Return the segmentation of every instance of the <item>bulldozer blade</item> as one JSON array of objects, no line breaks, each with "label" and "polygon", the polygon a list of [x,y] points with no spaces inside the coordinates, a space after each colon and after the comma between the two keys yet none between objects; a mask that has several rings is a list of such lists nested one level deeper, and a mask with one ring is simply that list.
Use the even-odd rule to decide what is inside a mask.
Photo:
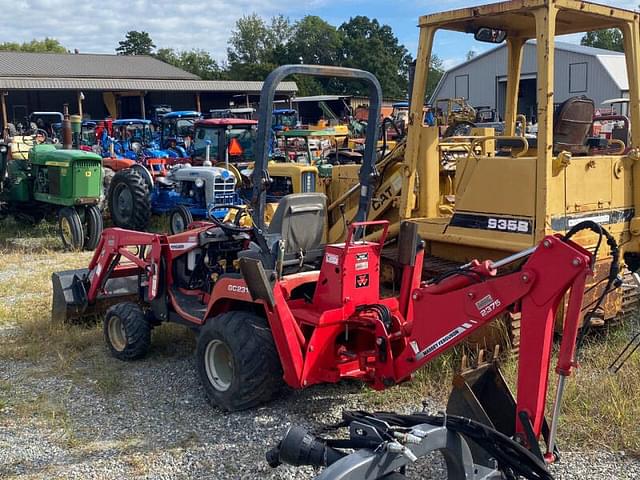
[{"label": "bulldozer blade", "polygon": [[[491,427],[510,437],[515,434],[515,423],[516,403],[513,395],[500,371],[497,361],[492,361],[464,371],[455,376],[453,382],[453,388],[447,404],[447,413],[473,419]],[[471,440],[467,438],[475,461],[486,466],[490,466],[489,456],[483,448]]]},{"label": "bulldozer blade", "polygon": [[113,304],[128,300],[136,301],[138,297],[138,276],[110,279],[106,282],[105,289],[109,294],[102,294],[93,302],[89,302],[87,295],[88,283],[87,276],[89,272],[87,268],[52,273],[52,283],[53,293],[51,318],[53,322],[59,323],[72,322],[78,322],[97,317]]}]

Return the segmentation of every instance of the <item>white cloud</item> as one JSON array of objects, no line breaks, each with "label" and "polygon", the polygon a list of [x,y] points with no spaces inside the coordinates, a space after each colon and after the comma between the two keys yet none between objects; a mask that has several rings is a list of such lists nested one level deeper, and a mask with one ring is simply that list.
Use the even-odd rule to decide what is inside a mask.
[{"label": "white cloud", "polygon": [[295,13],[304,12],[304,7],[316,7],[326,0],[308,0],[289,7],[286,3],[273,0],[183,0],[136,0],[121,2],[90,0],[79,2],[75,0],[0,0],[1,9],[12,14],[0,16],[0,29],[3,41],[28,41],[34,38],[52,37],[57,39],[70,50],[77,49],[84,52],[113,53],[119,42],[128,30],[143,30],[149,32],[157,47],[170,47],[180,49],[202,48],[209,51],[219,60],[226,58],[227,41],[237,19],[243,15],[255,12],[263,16],[268,17],[282,13],[287,14],[287,8],[295,9]]}]

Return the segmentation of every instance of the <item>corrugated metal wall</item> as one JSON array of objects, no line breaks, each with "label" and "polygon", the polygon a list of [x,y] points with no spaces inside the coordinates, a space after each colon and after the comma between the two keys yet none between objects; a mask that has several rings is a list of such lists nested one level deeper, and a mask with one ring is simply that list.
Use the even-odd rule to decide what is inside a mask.
[{"label": "corrugated metal wall", "polygon": [[[473,106],[488,106],[498,109],[501,115],[504,111],[504,89],[506,85],[507,65],[507,50],[505,45],[447,72],[432,99],[465,96]],[[623,94],[600,62],[597,57],[556,48],[555,81],[555,102],[559,103],[573,96],[585,95],[593,99],[597,107],[606,99],[618,97]],[[526,44],[524,48],[522,71],[522,79],[535,79],[536,69],[536,44]],[[521,111],[528,115],[529,111]],[[531,87],[534,82],[529,82]]]}]

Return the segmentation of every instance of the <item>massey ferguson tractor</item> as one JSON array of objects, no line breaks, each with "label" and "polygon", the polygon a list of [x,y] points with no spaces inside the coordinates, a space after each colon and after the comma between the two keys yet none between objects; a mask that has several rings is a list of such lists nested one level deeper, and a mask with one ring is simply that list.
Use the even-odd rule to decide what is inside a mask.
[{"label": "massey ferguson tractor", "polygon": [[[389,221],[366,222],[375,160],[377,120],[369,122],[360,179],[360,208],[347,227],[348,235],[343,243],[325,244],[327,226],[326,197],[320,193],[303,193],[284,196],[268,226],[263,222],[268,175],[266,171],[272,102],[276,86],[289,75],[298,74],[344,77],[366,82],[369,86],[369,119],[377,119],[382,95],[377,79],[368,72],[335,67],[292,65],[276,68],[266,80],[261,95],[252,210],[240,207],[236,217],[252,215],[251,227],[212,219],[212,223],[193,223],[188,231],[171,236],[107,228],[87,269],[54,273],[53,320],[69,320],[97,313],[110,304],[104,320],[104,336],[113,356],[126,361],[144,356],[150,348],[152,327],[168,321],[183,324],[197,330],[196,367],[210,404],[230,411],[252,408],[273,398],[286,385],[295,389],[356,378],[379,391],[409,380],[419,368],[506,312],[522,314],[522,328],[516,398],[511,395],[496,365],[485,365],[460,378],[450,404],[451,415],[481,416],[484,423],[515,439],[537,457],[543,438],[547,449],[538,457],[553,461],[560,406],[566,381],[576,364],[576,349],[585,282],[592,273],[595,256],[572,240],[588,228],[610,249],[612,260],[606,292],[618,282],[618,249],[614,238],[596,223],[577,224],[569,233],[545,236],[539,244],[496,262],[475,260],[443,274],[427,283],[421,280],[425,250],[414,222],[403,223],[399,244],[399,261],[404,269],[398,297],[382,297],[380,291],[380,260]],[[544,418],[556,313],[566,295],[568,299],[558,365],[559,380],[551,425]],[[364,241],[368,232],[379,229],[380,241]]]}]

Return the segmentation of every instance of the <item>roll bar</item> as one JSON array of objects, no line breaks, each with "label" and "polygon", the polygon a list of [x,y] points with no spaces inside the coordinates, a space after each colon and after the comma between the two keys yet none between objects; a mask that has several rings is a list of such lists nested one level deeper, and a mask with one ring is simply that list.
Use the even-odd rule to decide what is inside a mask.
[{"label": "roll bar", "polygon": [[353,221],[360,222],[366,220],[373,189],[369,185],[373,182],[376,157],[377,132],[381,109],[382,93],[380,83],[374,75],[363,70],[332,66],[302,65],[286,65],[278,67],[269,74],[262,87],[258,112],[258,129],[256,143],[256,159],[253,174],[253,186],[252,205],[254,209],[254,220],[259,229],[264,229],[264,211],[266,199],[266,192],[265,183],[268,177],[267,170],[270,137],[271,139],[273,103],[277,86],[285,78],[290,75],[297,75],[348,78],[362,80],[368,84],[370,102],[368,112],[368,118],[365,142],[365,151],[359,175],[360,185],[360,194],[358,211]]}]

